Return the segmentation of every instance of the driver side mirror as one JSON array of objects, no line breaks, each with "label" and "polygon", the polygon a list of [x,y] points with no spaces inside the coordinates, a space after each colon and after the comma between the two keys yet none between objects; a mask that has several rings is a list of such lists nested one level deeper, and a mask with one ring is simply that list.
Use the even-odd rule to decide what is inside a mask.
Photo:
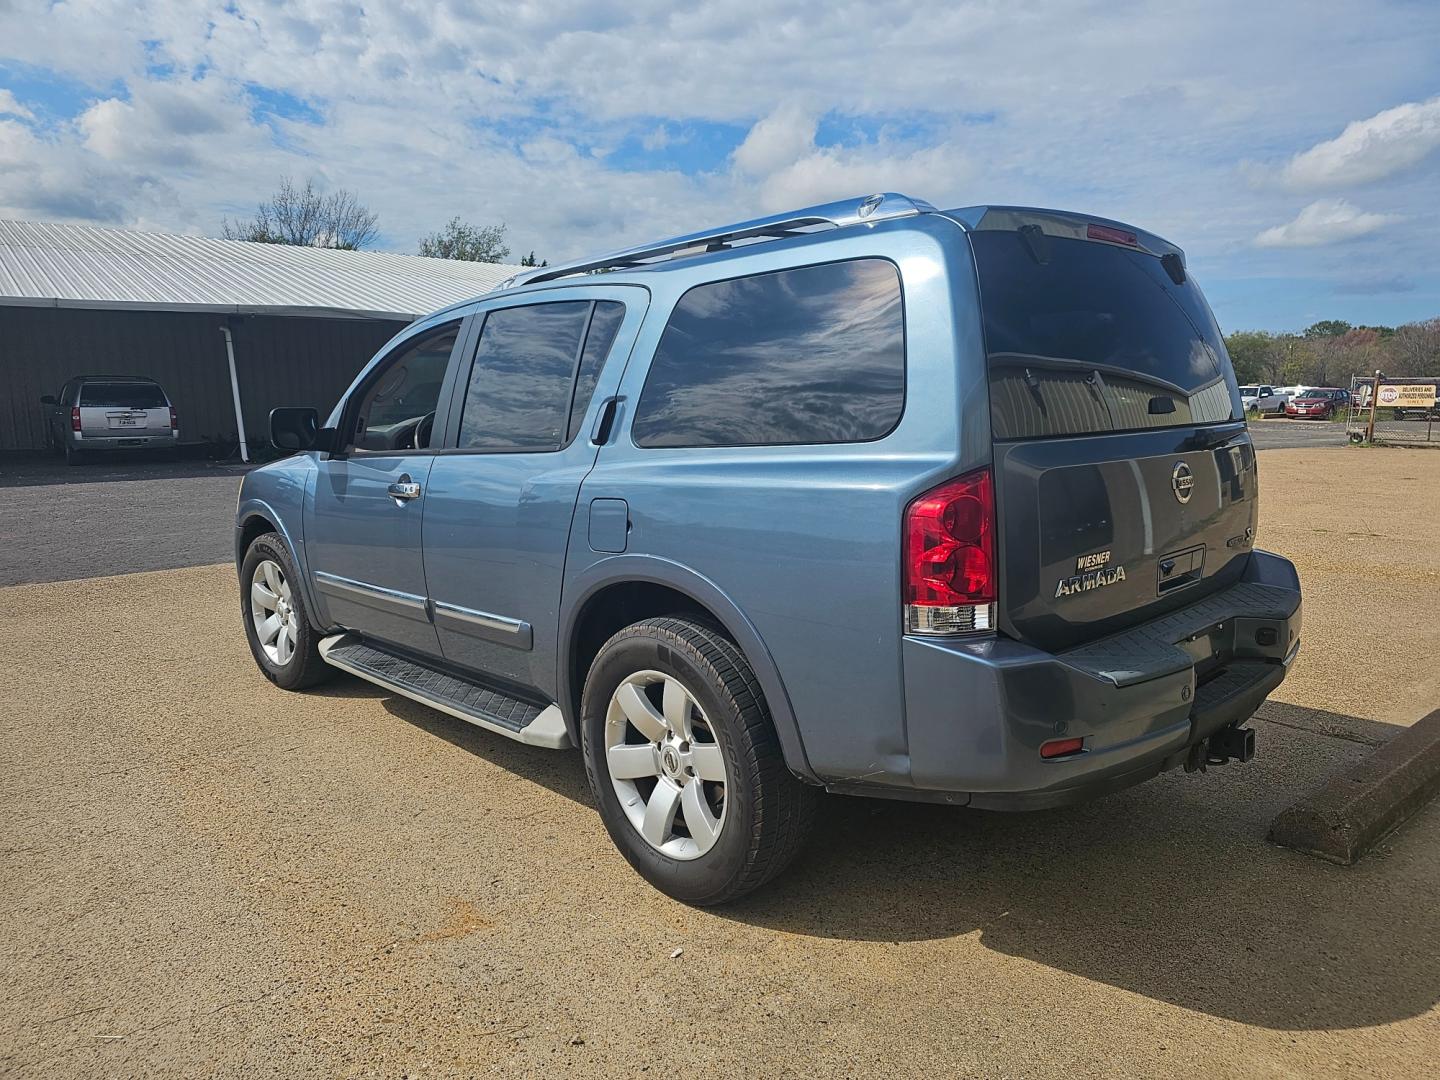
[{"label": "driver side mirror", "polygon": [[293,451],[330,450],[333,442],[334,429],[320,427],[317,409],[309,407],[281,407],[270,410],[270,438],[273,445],[280,449]]}]

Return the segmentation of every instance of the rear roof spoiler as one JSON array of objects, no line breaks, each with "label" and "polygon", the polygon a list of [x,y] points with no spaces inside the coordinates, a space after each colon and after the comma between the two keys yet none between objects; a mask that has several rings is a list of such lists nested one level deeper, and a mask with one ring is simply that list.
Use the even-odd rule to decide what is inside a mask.
[{"label": "rear roof spoiler", "polygon": [[1104,230],[1113,230],[1134,236],[1134,244],[1125,244],[1159,257],[1174,255],[1180,259],[1181,266],[1185,266],[1185,255],[1182,249],[1158,236],[1125,223],[1095,216],[1043,208],[1008,206],[974,206],[944,212],[946,216],[953,218],[971,231],[1016,231],[1027,225],[1037,226],[1045,235],[1099,242],[1114,242],[1107,237],[1092,235],[1090,227],[1097,226]]}]

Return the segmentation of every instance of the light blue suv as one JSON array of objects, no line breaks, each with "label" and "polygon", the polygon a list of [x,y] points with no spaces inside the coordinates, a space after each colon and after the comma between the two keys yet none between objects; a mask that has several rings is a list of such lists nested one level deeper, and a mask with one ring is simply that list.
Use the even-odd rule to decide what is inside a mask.
[{"label": "light blue suv", "polygon": [[1167,769],[1249,759],[1254,737],[1242,724],[1284,677],[1300,643],[1300,587],[1292,564],[1256,548],[1257,463],[1222,337],[1177,247],[1116,221],[1040,209],[981,207],[941,212],[918,200],[886,194],[787,213],[520,275],[494,292],[420,320],[386,345],[322,425],[314,409],[275,410],[272,440],[299,453],[248,474],[238,503],[237,546],[244,627],[260,670],[280,687],[301,690],[339,668],[511,739],[583,751],[600,814],[621,852],[657,888],[694,905],[726,902],[768,881],[798,852],[823,791],[1009,809],[1054,807],[1140,781]]}]

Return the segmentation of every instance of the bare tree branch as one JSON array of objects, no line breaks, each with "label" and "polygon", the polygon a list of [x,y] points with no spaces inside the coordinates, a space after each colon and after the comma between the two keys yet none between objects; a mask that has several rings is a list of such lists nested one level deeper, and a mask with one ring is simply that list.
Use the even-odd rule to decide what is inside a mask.
[{"label": "bare tree branch", "polygon": [[222,227],[224,238],[257,242],[351,250],[361,250],[378,236],[378,216],[361,205],[353,192],[341,188],[325,195],[315,189],[313,180],[307,180],[303,189],[296,188],[290,178],[284,177],[274,196],[258,205],[256,215],[248,221],[223,220]]}]

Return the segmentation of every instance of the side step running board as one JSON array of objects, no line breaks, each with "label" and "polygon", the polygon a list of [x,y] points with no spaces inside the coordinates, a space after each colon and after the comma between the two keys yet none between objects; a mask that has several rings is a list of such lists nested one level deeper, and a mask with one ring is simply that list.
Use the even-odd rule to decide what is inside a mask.
[{"label": "side step running board", "polygon": [[574,747],[557,704],[543,706],[522,700],[495,688],[471,682],[404,657],[389,653],[348,632],[325,637],[318,646],[323,659],[333,666],[440,711],[523,743],[555,749]]}]

